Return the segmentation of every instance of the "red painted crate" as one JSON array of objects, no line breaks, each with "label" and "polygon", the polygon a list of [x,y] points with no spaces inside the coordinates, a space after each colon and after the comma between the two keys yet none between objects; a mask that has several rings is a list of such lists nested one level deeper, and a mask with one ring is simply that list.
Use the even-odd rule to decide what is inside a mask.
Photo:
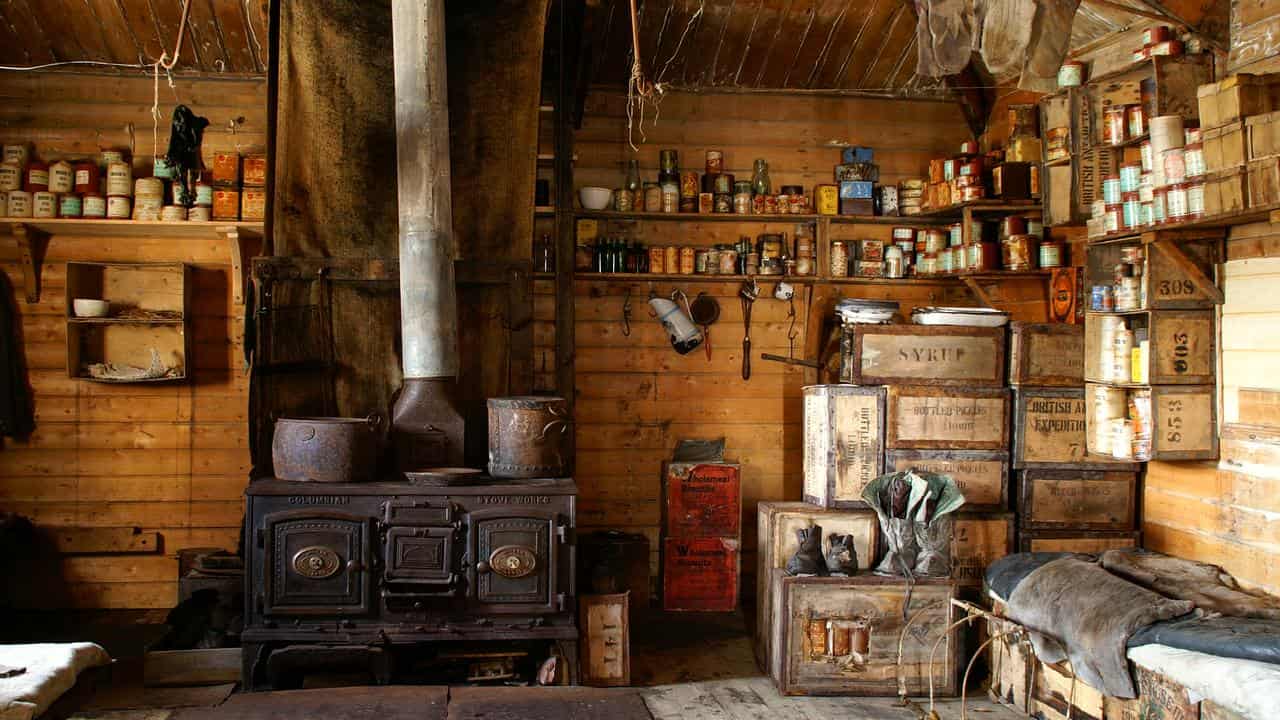
[{"label": "red painted crate", "polygon": [[738,602],[740,563],[739,542],[738,538],[666,538],[663,543],[663,608],[668,611],[695,611],[730,612],[736,609]]},{"label": "red painted crate", "polygon": [[666,464],[664,475],[664,528],[666,537],[728,537],[739,538],[741,534],[741,489],[739,465],[735,463],[671,462]]}]

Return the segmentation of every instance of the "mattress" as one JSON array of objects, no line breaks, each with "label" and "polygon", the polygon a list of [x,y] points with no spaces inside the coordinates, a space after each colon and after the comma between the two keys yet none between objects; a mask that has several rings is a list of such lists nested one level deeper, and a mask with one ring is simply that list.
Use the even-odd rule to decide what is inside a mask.
[{"label": "mattress", "polygon": [[22,673],[6,678],[0,678],[0,720],[29,720],[40,715],[64,693],[73,687],[80,673],[87,668],[108,664],[111,659],[103,648],[92,642],[0,645],[0,664],[26,669]]}]

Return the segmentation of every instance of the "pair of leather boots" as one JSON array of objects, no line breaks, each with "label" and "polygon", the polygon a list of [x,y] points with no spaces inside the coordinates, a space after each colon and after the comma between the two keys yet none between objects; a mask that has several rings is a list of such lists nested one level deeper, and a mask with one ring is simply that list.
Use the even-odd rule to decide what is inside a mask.
[{"label": "pair of leather boots", "polygon": [[815,525],[808,528],[796,529],[799,547],[786,566],[786,572],[791,575],[814,576],[851,576],[857,574],[858,562],[852,535],[831,533],[828,538],[828,548],[824,556],[822,544],[822,526]]}]

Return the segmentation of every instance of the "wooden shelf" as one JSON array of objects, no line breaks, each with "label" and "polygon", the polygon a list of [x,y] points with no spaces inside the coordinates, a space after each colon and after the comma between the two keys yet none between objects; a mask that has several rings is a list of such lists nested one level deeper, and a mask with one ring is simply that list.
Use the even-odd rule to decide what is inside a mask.
[{"label": "wooden shelf", "polygon": [[71,324],[96,325],[182,325],[186,321],[182,318],[150,319],[145,318],[93,317],[69,317],[66,321]]},{"label": "wooden shelf", "polygon": [[1144,234],[1197,229],[1226,229],[1234,226],[1255,223],[1280,221],[1280,203],[1257,208],[1244,209],[1233,213],[1174,223],[1167,223],[1087,240],[1088,245],[1101,245],[1131,241],[1141,241]]},{"label": "wooden shelf", "polygon": [[183,240],[206,240],[227,239],[230,259],[236,281],[233,285],[233,296],[237,304],[243,303],[247,266],[243,260],[251,255],[245,246],[248,241],[257,243],[259,253],[263,249],[264,223],[243,221],[157,221],[86,219],[72,219],[0,218],[0,234],[15,237],[22,254],[27,303],[35,304],[39,301],[41,269],[49,238],[53,236],[132,238],[159,238]]},{"label": "wooden shelf", "polygon": [[794,224],[815,222],[820,217],[828,217],[814,214],[745,215],[733,213],[717,213],[707,214],[701,213],[621,212],[605,210],[576,210],[575,216],[581,218],[589,218],[607,220],[632,221],[699,222],[764,223],[785,223]]},{"label": "wooden shelf", "polygon": [[935,227],[945,221],[937,219],[932,219],[919,214],[904,216],[852,216],[848,215],[820,216],[828,218],[833,224],[854,224],[891,225],[904,227],[917,226]]},{"label": "wooden shelf", "polygon": [[1086,310],[1086,316],[1095,317],[1130,317],[1150,314],[1152,312],[1159,312],[1148,309],[1136,309],[1138,310],[1118,311],[1102,311]]},{"label": "wooden shelf", "polygon": [[1047,167],[1054,167],[1058,166],[1069,165],[1074,158],[1070,156],[1059,158],[1052,160],[1045,160],[1042,164]]},{"label": "wooden shelf", "polygon": [[1149,133],[1133,138],[1131,138],[1121,143],[1117,144],[1099,143],[1089,150],[1095,150],[1118,149],[1140,145],[1141,143],[1150,139]]},{"label": "wooden shelf", "polygon": [[1104,381],[1085,378],[1085,383],[1095,385],[1100,385],[1122,389],[1149,389],[1153,386],[1148,383],[1123,383],[1111,381]]},{"label": "wooden shelf", "polygon": [[[724,282],[740,283],[750,280],[752,276],[743,275],[644,273],[577,272],[574,276],[575,280],[633,282],[649,281],[654,282]],[[754,275],[756,282],[778,282],[783,281],[794,284],[810,284],[823,281],[814,276]]]},{"label": "wooden shelf", "polygon": [[1055,268],[1036,268],[1025,270],[998,270],[973,273],[958,273],[951,276],[962,279],[967,278],[983,281],[995,281],[1007,279],[1046,277],[1050,276]]},{"label": "wooden shelf", "polygon": [[988,199],[967,202],[921,212],[919,217],[951,217],[958,216],[966,210],[973,213],[1004,213],[1011,214],[1023,212],[1042,212],[1042,205],[1038,202],[1030,201],[1024,202],[992,200]]},{"label": "wooden shelf", "polygon": [[555,206],[534,206],[534,213],[535,217],[545,217],[554,216],[556,212]]}]

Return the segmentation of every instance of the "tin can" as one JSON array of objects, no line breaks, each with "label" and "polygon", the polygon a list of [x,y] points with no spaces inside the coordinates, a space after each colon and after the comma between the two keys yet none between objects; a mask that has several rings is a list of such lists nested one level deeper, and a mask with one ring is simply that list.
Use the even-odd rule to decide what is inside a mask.
[{"label": "tin can", "polygon": [[1067,60],[1062,63],[1059,70],[1057,78],[1058,86],[1062,88],[1069,87],[1076,87],[1082,85],[1084,73],[1084,63],[1073,60]]},{"label": "tin can", "polygon": [[1152,145],[1150,141],[1144,141],[1140,146],[1140,160],[1142,169],[1144,173],[1148,173],[1152,172],[1154,168],[1153,149]]},{"label": "tin can", "polygon": [[701,192],[698,197],[698,212],[704,214],[710,214],[714,212],[714,197],[713,193],[707,192]]},{"label": "tin can", "polygon": [[261,221],[265,219],[265,210],[267,194],[265,188],[246,186],[241,192],[241,200],[240,215],[242,220],[251,221]]},{"label": "tin can", "polygon": [[1003,218],[1000,224],[1000,239],[1013,235],[1027,234],[1027,225],[1026,220],[1023,216],[1011,215]]},{"label": "tin can", "polygon": [[1104,304],[1103,299],[1103,294],[1110,286],[1097,285],[1091,286],[1090,303],[1090,310],[1097,312],[1103,311]]},{"label": "tin can", "polygon": [[3,157],[2,159],[4,163],[15,163],[20,166],[25,166],[30,158],[30,147],[25,143],[8,143],[3,145]]},{"label": "tin can", "polygon": [[778,214],[779,210],[778,196],[771,194],[767,194],[763,196],[764,198],[764,214]]},{"label": "tin can", "polygon": [[1044,234],[1043,220],[1032,218],[1026,218],[1026,228],[1025,233],[1035,236],[1038,238],[1043,238]]},{"label": "tin can", "polygon": [[698,199],[696,198],[681,198],[679,204],[679,212],[684,213],[698,213]]},{"label": "tin can", "polygon": [[212,209],[208,206],[196,206],[188,209],[188,221],[195,222],[207,222],[212,220]]},{"label": "tin can", "polygon": [[1056,268],[1062,266],[1062,259],[1063,243],[1056,241],[1042,241],[1039,246],[1038,256],[1040,268]]},{"label": "tin can", "polygon": [[[733,209],[735,214],[744,215],[749,215],[752,211],[752,196],[750,190],[750,183],[744,182],[735,183],[735,191],[733,197]],[[746,185],[745,190],[742,186]]]},{"label": "tin can", "polygon": [[1127,129],[1129,137],[1136,138],[1148,133],[1146,122],[1144,106],[1140,104],[1125,105],[1126,118],[1127,120]]},{"label": "tin can", "polygon": [[48,165],[33,160],[26,168],[24,175],[23,189],[27,191],[33,193],[40,191],[47,191],[49,178]]},{"label": "tin can", "polygon": [[1127,123],[1125,106],[1113,106],[1104,111],[1103,139],[1105,144],[1114,145],[1122,145],[1127,139],[1126,135]]},{"label": "tin can", "polygon": [[240,201],[239,191],[231,188],[217,188],[214,192],[212,211],[212,217],[216,220],[239,220]]},{"label": "tin can", "polygon": [[966,202],[970,202],[982,199],[984,195],[984,187],[979,183],[978,185],[972,185],[961,188],[961,201]]},{"label": "tin can", "polygon": [[734,202],[732,193],[715,193],[713,197],[713,213],[730,214],[734,212]]},{"label": "tin can", "polygon": [[952,158],[943,160],[943,181],[949,181],[953,179],[957,176],[957,169],[958,161]]},{"label": "tin can", "polygon": [[58,203],[56,194],[48,191],[38,191],[32,193],[32,217],[39,218],[55,218],[57,214]]},{"label": "tin can", "polygon": [[1155,224],[1154,217],[1154,203],[1149,201],[1147,202],[1142,202],[1140,211],[1141,215],[1141,222],[1144,227],[1149,227]]},{"label": "tin can", "polygon": [[99,194],[95,193],[85,194],[82,200],[82,216],[88,218],[102,218],[106,216],[106,198]]},{"label": "tin can", "polygon": [[646,212],[657,213],[662,211],[663,192],[659,184],[651,182],[646,182],[643,186],[643,210]]},{"label": "tin can", "polygon": [[1121,181],[1119,175],[1109,175],[1104,178],[1103,185],[1103,199],[1106,205],[1119,204],[1121,201]]},{"label": "tin can", "polygon": [[695,273],[696,263],[696,253],[694,248],[690,246],[683,246],[679,248],[679,274],[690,275]]},{"label": "tin can", "polygon": [[8,208],[8,191],[4,192],[0,192],[0,218],[9,217]]},{"label": "tin can", "polygon": [[633,195],[630,190],[623,188],[619,188],[615,190],[613,195],[616,209],[619,212],[627,213],[632,212],[634,208],[633,203]]},{"label": "tin can", "polygon": [[698,248],[694,250],[694,272],[697,274],[706,274],[710,271],[708,269],[709,251],[705,248]]},{"label": "tin can", "polygon": [[1184,147],[1166,149],[1162,154],[1165,184],[1170,185],[1184,183],[1187,176],[1187,170]]},{"label": "tin can", "polygon": [[1140,164],[1127,164],[1120,167],[1120,189],[1121,193],[1138,191],[1141,183],[1141,177],[1142,173]]},{"label": "tin can", "polygon": [[107,197],[106,217],[110,219],[118,219],[122,220],[131,218],[131,198],[126,195],[112,195]]},{"label": "tin can", "polygon": [[188,217],[187,207],[180,205],[167,205],[161,209],[160,219],[167,222],[186,221]]},{"label": "tin can", "polygon": [[1184,127],[1184,145],[1202,144],[1203,140],[1202,131],[1200,127]]},{"label": "tin can", "polygon": [[1123,202],[1122,205],[1122,224],[1125,229],[1131,229],[1141,226],[1140,213],[1140,198],[1137,192],[1122,193]]},{"label": "tin can", "polygon": [[160,221],[163,207],[162,203],[153,203],[149,202],[143,203],[134,202],[131,215],[133,220],[138,221]]},{"label": "tin can", "polygon": [[1152,211],[1153,224],[1158,225],[1164,224],[1168,220],[1167,209],[1167,201],[1168,187],[1158,187],[1153,190]]},{"label": "tin can", "polygon": [[718,274],[725,275],[732,275],[737,274],[738,254],[736,250],[732,248],[720,248],[718,256]]},{"label": "tin can", "polygon": [[0,192],[7,192],[21,189],[23,172],[22,166],[14,162],[6,162],[0,165]]},{"label": "tin can", "polygon": [[789,196],[789,210],[790,214],[805,214],[808,210],[808,199],[802,194],[793,194]]},{"label": "tin can", "polygon": [[1187,219],[1199,219],[1203,217],[1205,212],[1204,198],[1205,190],[1205,184],[1201,182],[1186,183],[1187,205]]},{"label": "tin can", "polygon": [[267,162],[265,153],[245,154],[242,161],[243,185],[249,187],[265,187],[267,175]]},{"label": "tin can", "polygon": [[101,171],[97,164],[89,161],[78,161],[73,166],[73,190],[79,195],[99,192]]},{"label": "tin can", "polygon": [[954,223],[947,228],[947,237],[948,235],[947,247],[953,247],[963,244],[963,231],[961,223]]},{"label": "tin can", "polygon": [[28,218],[33,216],[32,197],[32,193],[22,190],[10,190],[7,196],[8,214],[10,217],[23,218]]},{"label": "tin can", "polygon": [[683,171],[680,177],[680,198],[697,198],[699,191],[699,174],[695,171]]},{"label": "tin can", "polygon": [[234,152],[214,153],[212,165],[210,169],[212,182],[216,186],[224,187],[229,186],[238,186],[240,182],[240,156]]},{"label": "tin can", "polygon": [[921,233],[924,237],[924,251],[934,253],[939,252],[948,246],[949,234],[940,229],[930,228],[925,230]]},{"label": "tin can", "polygon": [[830,273],[832,277],[848,277],[848,254],[846,244],[842,241],[837,240],[832,242],[830,263],[831,261]]},{"label": "tin can", "polygon": [[665,267],[665,251],[663,247],[659,246],[649,246],[647,249],[649,272],[655,274],[661,274],[666,272]]},{"label": "tin can", "polygon": [[839,206],[839,197],[838,186],[831,184],[823,184],[815,186],[814,191],[817,213],[821,215],[837,215]]},{"label": "tin can", "polygon": [[1183,183],[1169,185],[1166,200],[1166,219],[1170,222],[1179,222],[1187,219],[1189,213],[1187,191],[1187,185]]},{"label": "tin can", "polygon": [[1192,143],[1183,147],[1184,152],[1185,172],[1187,177],[1198,177],[1205,174],[1206,169],[1202,143]]},{"label": "tin can", "polygon": [[132,168],[125,162],[114,162],[107,166],[107,179],[106,188],[108,197],[113,196],[127,196],[131,194],[133,187]]},{"label": "tin can", "polygon": [[941,274],[951,274],[955,269],[953,262],[953,255],[950,248],[945,248],[937,253],[937,272]]},{"label": "tin can", "polygon": [[170,165],[166,157],[155,157],[153,160],[153,177],[165,180],[172,180],[176,178],[177,172],[176,168]]},{"label": "tin can", "polygon": [[666,213],[675,213],[678,211],[679,193],[679,188],[677,184],[669,181],[662,184],[661,189],[662,194],[661,201],[661,212]]},{"label": "tin can", "polygon": [[1105,233],[1110,234],[1119,232],[1123,227],[1123,204],[1109,204],[1105,205],[1104,223]]},{"label": "tin can", "polygon": [[1151,202],[1153,198],[1154,190],[1153,178],[1152,174],[1145,173],[1140,176],[1140,182],[1137,190],[1138,190],[1142,202]]},{"label": "tin can", "polygon": [[723,172],[723,155],[722,151],[716,150],[707,150],[705,154],[705,170],[707,174],[717,174]]},{"label": "tin can", "polygon": [[50,193],[61,194],[70,193],[74,185],[74,177],[71,164],[65,161],[58,161],[53,163],[49,166],[48,185]]},{"label": "tin can", "polygon": [[79,195],[73,194],[65,194],[60,197],[58,205],[58,210],[57,215],[61,218],[77,218],[81,217],[83,212],[82,205],[82,201]]},{"label": "tin can", "polygon": [[133,193],[135,199],[140,200],[144,198],[155,199],[163,202],[164,194],[164,185],[163,181],[157,178],[152,177],[150,178],[139,178],[134,182]]},{"label": "tin can", "polygon": [[124,151],[116,150],[102,150],[99,154],[99,164],[103,169],[107,168],[114,163],[125,163],[126,159]]},{"label": "tin can", "polygon": [[664,258],[663,265],[667,274],[676,274],[680,272],[680,249],[676,246],[666,246],[664,249]]},{"label": "tin can", "polygon": [[1113,290],[1114,302],[1114,310],[1119,311],[1130,311],[1139,309],[1141,305],[1140,285],[1141,279],[1135,276],[1130,276],[1119,279]]},{"label": "tin can", "polygon": [[195,204],[198,206],[211,207],[213,202],[213,186],[205,182],[197,182],[195,185]]}]

